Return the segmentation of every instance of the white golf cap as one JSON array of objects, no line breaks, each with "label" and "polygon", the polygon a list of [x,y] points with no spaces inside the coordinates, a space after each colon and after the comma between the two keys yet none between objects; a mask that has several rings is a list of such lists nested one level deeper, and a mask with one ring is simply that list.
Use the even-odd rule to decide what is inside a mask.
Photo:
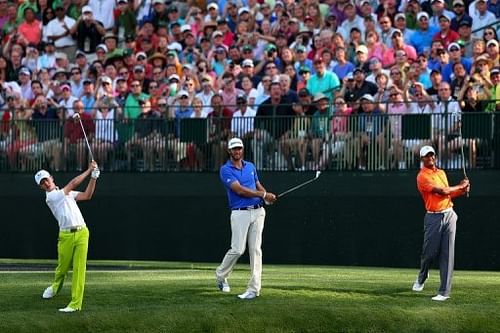
[{"label": "white golf cap", "polygon": [[35,181],[37,185],[40,185],[40,183],[43,179],[48,178],[52,177],[51,176],[48,171],[42,169],[37,172],[34,177],[35,177]]},{"label": "white golf cap", "polygon": [[83,6],[82,11],[82,13],[91,13],[92,15],[93,11],[92,8],[90,6],[86,5],[87,6]]},{"label": "white golf cap", "polygon": [[242,148],[244,147],[243,144],[242,140],[238,138],[232,138],[228,143],[228,149],[231,149],[239,147]]},{"label": "white golf cap", "polygon": [[435,151],[433,147],[431,146],[425,145],[427,146],[423,146],[420,150],[420,157],[425,157],[427,154],[433,152],[431,153],[435,154]]}]

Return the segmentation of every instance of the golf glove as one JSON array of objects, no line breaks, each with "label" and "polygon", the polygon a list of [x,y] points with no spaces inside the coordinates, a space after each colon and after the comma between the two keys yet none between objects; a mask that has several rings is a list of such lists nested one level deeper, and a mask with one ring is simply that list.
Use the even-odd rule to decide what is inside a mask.
[{"label": "golf glove", "polygon": [[96,168],[92,171],[91,176],[94,179],[98,179],[100,175],[100,171],[99,168]]}]

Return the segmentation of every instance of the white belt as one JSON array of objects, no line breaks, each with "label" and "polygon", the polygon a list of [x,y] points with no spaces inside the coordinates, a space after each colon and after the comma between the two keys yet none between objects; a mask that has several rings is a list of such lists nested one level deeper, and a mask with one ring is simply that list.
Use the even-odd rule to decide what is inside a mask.
[{"label": "white belt", "polygon": [[60,231],[63,232],[76,232],[81,230],[87,227],[84,225],[82,226],[76,226],[69,228],[61,228]]},{"label": "white belt", "polygon": [[454,209],[450,207],[450,208],[442,210],[443,211],[434,211],[436,212],[431,211],[427,211],[427,213],[432,214],[438,214],[450,212]]}]

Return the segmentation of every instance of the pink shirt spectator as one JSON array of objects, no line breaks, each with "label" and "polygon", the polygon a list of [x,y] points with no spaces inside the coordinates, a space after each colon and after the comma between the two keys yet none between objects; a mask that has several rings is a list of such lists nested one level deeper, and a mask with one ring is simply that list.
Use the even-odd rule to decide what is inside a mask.
[{"label": "pink shirt spectator", "polygon": [[[392,66],[395,62],[395,54],[397,50],[390,48],[385,51],[382,61],[383,67],[386,68]],[[411,60],[416,61],[417,57],[416,51],[414,47],[409,45],[404,45],[403,48],[407,56],[407,59]]]}]

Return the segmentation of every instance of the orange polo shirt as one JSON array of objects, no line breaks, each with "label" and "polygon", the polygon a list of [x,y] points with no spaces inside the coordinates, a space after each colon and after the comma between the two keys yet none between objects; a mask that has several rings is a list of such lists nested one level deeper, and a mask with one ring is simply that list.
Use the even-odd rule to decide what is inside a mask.
[{"label": "orange polo shirt", "polygon": [[418,189],[421,194],[427,211],[438,212],[453,207],[452,199],[453,195],[442,195],[431,191],[435,187],[449,187],[447,177],[444,171],[437,168],[431,169],[423,166],[417,176],[417,185]]}]

